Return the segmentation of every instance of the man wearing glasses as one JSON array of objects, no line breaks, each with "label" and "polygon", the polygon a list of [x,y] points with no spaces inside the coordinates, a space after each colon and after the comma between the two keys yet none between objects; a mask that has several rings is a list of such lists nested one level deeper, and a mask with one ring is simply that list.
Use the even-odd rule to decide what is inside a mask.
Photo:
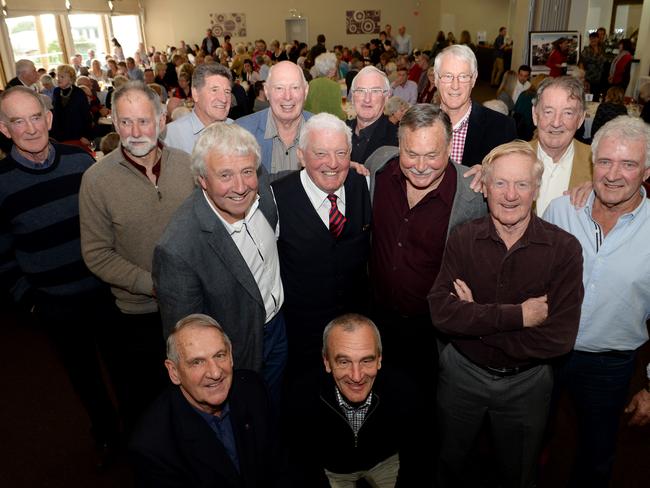
[{"label": "man wearing glasses", "polygon": [[454,162],[468,166],[480,163],[487,153],[496,146],[514,140],[516,136],[516,127],[513,119],[486,108],[471,99],[471,92],[477,80],[477,60],[472,50],[464,45],[453,45],[446,48],[438,54],[434,62],[435,84],[440,93],[441,107],[450,117],[453,129],[453,140],[451,158]]},{"label": "man wearing glasses", "polygon": [[390,82],[384,73],[373,66],[368,66],[359,71],[358,75],[353,79],[351,87],[352,101],[357,117],[347,122],[352,130],[352,147],[351,160],[363,164],[376,149],[382,146],[398,146],[397,133],[397,126],[391,123],[383,113],[385,104],[390,94]]}]

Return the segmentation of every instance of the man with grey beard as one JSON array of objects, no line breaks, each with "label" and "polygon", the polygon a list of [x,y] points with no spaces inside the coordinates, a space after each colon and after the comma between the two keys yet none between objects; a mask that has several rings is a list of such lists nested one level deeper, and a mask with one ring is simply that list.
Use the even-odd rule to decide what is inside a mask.
[{"label": "man with grey beard", "polygon": [[165,147],[158,139],[165,126],[165,114],[156,93],[141,82],[132,81],[114,91],[112,102],[115,127],[120,136],[121,145],[84,173],[79,194],[81,239],[82,254],[87,267],[102,280],[110,285],[120,313],[116,325],[114,349],[118,395],[124,401],[123,408],[127,430],[131,429],[136,418],[157,394],[164,383],[164,348],[162,328],[151,272],[154,248],[176,209],[189,196],[194,188],[189,155],[176,149]]}]

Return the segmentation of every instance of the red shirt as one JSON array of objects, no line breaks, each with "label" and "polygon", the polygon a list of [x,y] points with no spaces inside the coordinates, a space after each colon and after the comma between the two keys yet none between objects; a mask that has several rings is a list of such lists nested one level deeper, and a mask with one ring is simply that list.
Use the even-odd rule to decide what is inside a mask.
[{"label": "red shirt", "polygon": [[428,315],[429,310],[426,298],[440,269],[451,211],[456,190],[456,169],[450,163],[440,184],[411,209],[408,204],[406,192],[406,180],[399,166],[399,158],[388,162],[382,171],[376,175],[372,222],[372,242],[370,262],[370,273],[375,303],[381,308],[407,316]]}]

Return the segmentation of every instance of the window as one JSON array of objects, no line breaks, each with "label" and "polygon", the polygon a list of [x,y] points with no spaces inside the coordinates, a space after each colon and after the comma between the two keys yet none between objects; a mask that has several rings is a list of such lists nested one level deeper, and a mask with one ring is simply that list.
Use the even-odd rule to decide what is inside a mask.
[{"label": "window", "polygon": [[128,57],[132,57],[137,50],[141,41],[140,32],[140,21],[138,15],[116,15],[110,17],[113,31],[113,36],[118,40],[122,47],[125,58]]},{"label": "window", "polygon": [[7,18],[6,22],[15,60],[22,59],[31,59],[38,68],[42,67],[49,70],[64,62],[62,51],[57,29],[55,16],[50,14],[43,15]]},{"label": "window", "polygon": [[70,25],[74,48],[74,53],[80,53],[85,61],[88,57],[87,53],[90,49],[94,50],[97,58],[103,59],[105,54],[104,31],[102,21],[102,16],[97,14],[70,14],[68,17]]}]

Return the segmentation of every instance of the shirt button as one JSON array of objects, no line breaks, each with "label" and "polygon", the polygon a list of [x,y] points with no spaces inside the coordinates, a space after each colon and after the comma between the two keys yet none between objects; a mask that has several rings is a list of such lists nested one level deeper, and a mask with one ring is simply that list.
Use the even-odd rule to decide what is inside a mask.
[{"label": "shirt button", "polygon": [[400,242],[397,243],[398,247],[402,247],[402,243]]},{"label": "shirt button", "polygon": [[408,222],[410,220],[408,218],[404,218],[404,222]]}]

